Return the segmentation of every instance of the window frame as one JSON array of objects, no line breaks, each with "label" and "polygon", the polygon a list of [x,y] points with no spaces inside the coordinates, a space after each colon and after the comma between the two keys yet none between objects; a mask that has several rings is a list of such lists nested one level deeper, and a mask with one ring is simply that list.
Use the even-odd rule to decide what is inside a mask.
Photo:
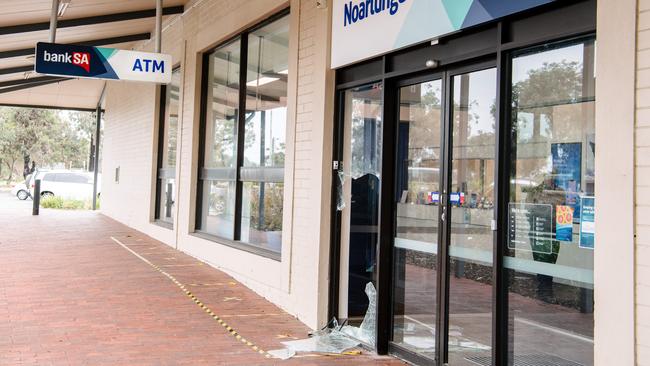
[{"label": "window frame", "polygon": [[[165,126],[167,119],[167,114],[168,108],[166,95],[168,87],[171,83],[169,84],[161,84],[159,87],[158,114],[157,147],[156,168],[155,175],[154,218],[153,222],[158,225],[170,229],[174,229],[174,223],[163,220],[160,218],[161,191],[162,187],[161,180],[167,178],[161,176],[160,171],[163,165],[163,151],[166,145],[165,136]],[[183,84],[182,72],[179,87],[179,111],[180,109],[180,93],[182,92]],[[175,72],[181,72],[181,65],[177,64],[172,67],[172,74]],[[176,180],[176,171],[174,171],[174,180]]]},{"label": "window frame", "polygon": [[[198,158],[196,174],[195,217],[192,235],[217,243],[248,252],[281,262],[281,254],[282,248],[277,252],[252,243],[241,241],[242,232],[243,190],[244,183],[253,182],[262,184],[269,183],[284,183],[284,166],[281,168],[273,166],[265,167],[244,167],[245,143],[246,108],[248,64],[248,40],[251,33],[285,17],[290,17],[290,8],[287,7],[248,28],[204,51],[201,57],[201,81]],[[235,129],[236,137],[235,176],[233,180],[235,184],[235,203],[233,229],[233,240],[209,233],[201,228],[202,223],[204,200],[204,185],[214,180],[202,178],[206,160],[206,151],[207,106],[208,88],[212,87],[209,62],[215,51],[235,42],[239,42],[240,58],[238,65],[239,69],[239,82],[237,114],[237,120]],[[279,169],[283,169],[282,180],[278,182],[272,173]],[[265,169],[272,174],[264,174]],[[243,175],[246,180],[241,180]]]}]

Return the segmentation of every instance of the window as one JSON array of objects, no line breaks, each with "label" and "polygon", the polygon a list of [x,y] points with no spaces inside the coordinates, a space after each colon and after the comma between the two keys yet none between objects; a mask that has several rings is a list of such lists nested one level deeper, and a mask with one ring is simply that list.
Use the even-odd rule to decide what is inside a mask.
[{"label": "window", "polygon": [[88,184],[89,182],[88,178],[82,175],[74,174],[65,173],[61,174],[56,174],[56,181],[58,182],[69,183]]},{"label": "window", "polygon": [[508,272],[510,345],[512,362],[517,363],[532,354],[544,353],[547,360],[568,359],[583,365],[593,365],[593,340],[594,284],[593,271],[595,227],[594,223],[595,157],[595,77],[594,58],[595,40],[547,45],[540,49],[527,50],[516,55],[512,61],[512,108],[510,190],[508,210],[508,235],[507,252],[503,262]]},{"label": "window", "polygon": [[286,141],[289,17],[284,13],[279,18],[246,32],[204,56],[203,111],[201,131],[201,139],[203,154],[200,163],[199,180],[197,192],[197,231],[227,240],[222,241],[276,257],[280,253],[281,247],[285,145]]},{"label": "window", "polygon": [[48,181],[53,182],[57,180],[57,174],[56,174],[50,173],[52,174],[46,174],[43,178],[42,180],[44,181]]},{"label": "window", "polygon": [[175,175],[178,125],[179,103],[179,96],[181,77],[180,68],[175,68],[172,73],[172,80],[170,84],[161,86],[160,112],[159,116],[158,149],[155,220],[173,225],[173,209],[175,205]]}]

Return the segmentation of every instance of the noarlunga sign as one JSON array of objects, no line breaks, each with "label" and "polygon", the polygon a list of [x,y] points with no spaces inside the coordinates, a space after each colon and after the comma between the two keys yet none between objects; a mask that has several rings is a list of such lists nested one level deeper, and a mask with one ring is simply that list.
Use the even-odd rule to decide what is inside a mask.
[{"label": "noarlunga sign", "polygon": [[88,78],[141,81],[167,84],[171,82],[172,66],[172,60],[170,55],[89,46],[47,43],[39,42],[36,48],[35,72],[42,74]]},{"label": "noarlunga sign", "polygon": [[418,43],[435,39],[457,31],[555,1],[556,0],[333,0],[331,67],[335,68],[383,54]]}]

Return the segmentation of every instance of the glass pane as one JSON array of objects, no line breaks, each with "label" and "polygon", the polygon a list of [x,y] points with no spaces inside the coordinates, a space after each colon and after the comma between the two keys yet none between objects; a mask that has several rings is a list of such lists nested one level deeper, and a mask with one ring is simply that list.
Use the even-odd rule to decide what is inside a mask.
[{"label": "glass pane", "polygon": [[250,33],[248,37],[248,61],[246,89],[247,93],[246,104],[245,143],[244,166],[262,167],[266,166],[283,167],[285,150],[286,130],[288,55],[289,33],[289,17],[287,16]]},{"label": "glass pane", "polygon": [[[344,179],[339,193],[342,197],[342,218],[341,241],[341,293],[340,316],[349,319],[350,325],[359,325],[368,309],[369,301],[365,290],[368,283],[376,284],[376,248],[378,236],[378,220],[380,181],[380,169],[382,145],[382,84],[375,84],[345,91],[345,109],[343,150],[344,158],[338,174]],[[373,340],[364,340],[372,346]]]},{"label": "glass pane", "polygon": [[[263,167],[284,168],[286,133],[287,103],[288,48],[289,38],[289,16],[280,19],[251,32],[248,37],[248,63],[247,72],[244,162],[244,167]],[[281,251],[283,197],[283,183],[267,183],[257,182],[243,182],[241,241],[259,246],[277,252]]]},{"label": "glass pane", "polygon": [[279,253],[281,250],[282,238],[283,198],[284,188],[282,183],[273,183],[243,182],[242,208],[241,241],[255,245]]},{"label": "glass pane", "polygon": [[159,219],[168,222],[173,223],[173,210],[175,202],[175,194],[174,187],[175,179],[161,179],[160,186],[160,197],[159,202],[160,206],[159,211]]},{"label": "glass pane", "polygon": [[512,95],[513,127],[511,132],[512,150],[512,164],[510,180],[510,202],[508,208],[508,251],[503,263],[508,268],[510,327],[513,333],[510,346],[516,359],[542,354],[557,361],[568,360],[584,365],[593,365],[593,289],[594,207],[595,95],[594,40],[565,46],[548,45],[542,50],[521,54],[512,60]]},{"label": "glass pane", "polygon": [[235,191],[235,181],[204,181],[203,187],[204,191],[203,194],[204,203],[202,207],[202,214],[201,227],[203,231],[221,237],[230,239],[234,239]]},{"label": "glass pane", "polygon": [[165,107],[165,123],[163,127],[163,155],[161,168],[166,168],[175,167],[176,163],[176,155],[178,124],[179,102],[180,78],[181,76],[180,69],[175,69],[172,73],[172,82],[165,88],[166,92]]},{"label": "glass pane", "polygon": [[[238,104],[239,93],[240,41],[236,41],[215,50],[209,58],[208,73],[211,77],[211,85],[207,91],[207,99],[204,162],[204,168],[236,169],[236,160],[237,141],[236,132],[239,109]],[[201,224],[198,229],[212,234],[234,240],[234,217],[235,195],[234,182],[226,181],[211,181],[205,180],[203,184]]]},{"label": "glass pane", "polygon": [[158,219],[166,222],[173,223],[173,209],[175,201],[173,189],[174,185],[174,178],[167,178],[160,175],[161,170],[171,172],[172,176],[175,175],[178,127],[179,99],[181,73],[179,68],[172,71],[172,82],[165,87],[165,108],[164,123],[160,132],[162,141],[162,151],[161,166],[159,166],[159,174],[158,179],[161,180],[158,192],[159,197],[158,201],[160,206],[158,212]]},{"label": "glass pane", "polygon": [[435,359],[436,294],[438,233],[438,199],[440,192],[441,124],[442,118],[442,81],[436,80],[401,88],[399,96],[399,126],[397,155],[397,227],[395,240],[394,295],[393,313],[394,318],[393,341],[398,344],[428,357]]},{"label": "glass pane", "polygon": [[212,87],[208,88],[207,97],[205,144],[205,157],[204,168],[220,168],[225,167],[234,168],[236,164],[236,129],[238,116],[240,41],[237,40],[214,51],[209,60],[209,70],[208,75],[212,75]]},{"label": "glass pane", "polygon": [[448,335],[449,363],[455,365],[475,365],[471,357],[491,358],[492,313],[493,235],[491,224],[494,214],[495,141],[496,79],[496,68],[479,71],[453,77],[452,136],[451,189],[450,193],[451,219],[451,232],[449,252],[449,326]]}]

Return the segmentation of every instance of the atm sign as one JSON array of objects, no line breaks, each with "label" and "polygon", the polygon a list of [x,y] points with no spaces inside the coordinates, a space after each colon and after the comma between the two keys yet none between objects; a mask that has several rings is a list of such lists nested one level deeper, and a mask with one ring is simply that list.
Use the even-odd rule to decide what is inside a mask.
[{"label": "atm sign", "polygon": [[35,70],[38,73],[51,75],[90,78],[139,81],[159,83],[171,83],[171,55],[162,54],[78,45],[69,45],[46,43],[37,43]]}]

